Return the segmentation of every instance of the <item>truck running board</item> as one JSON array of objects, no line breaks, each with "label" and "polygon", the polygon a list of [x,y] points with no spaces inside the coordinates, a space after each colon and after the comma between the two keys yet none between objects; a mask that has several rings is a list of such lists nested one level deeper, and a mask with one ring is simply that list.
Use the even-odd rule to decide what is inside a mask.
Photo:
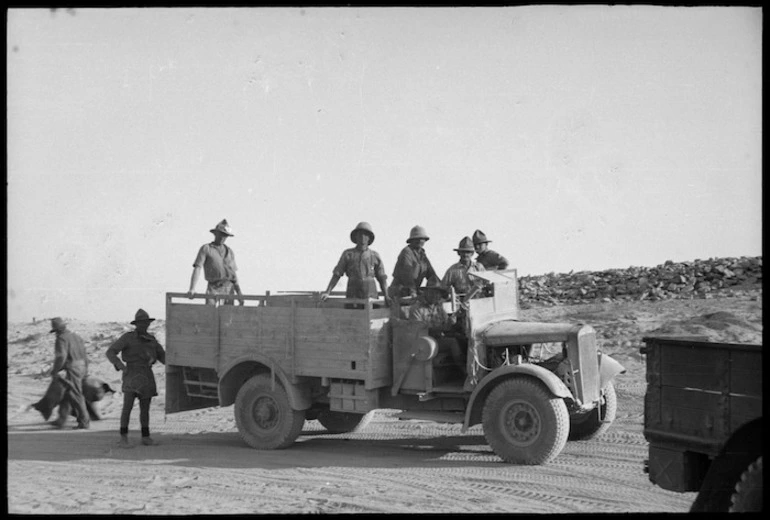
[{"label": "truck running board", "polygon": [[395,416],[400,420],[406,420],[413,419],[430,421],[442,423],[464,423],[464,413],[458,412],[423,411],[404,411]]}]

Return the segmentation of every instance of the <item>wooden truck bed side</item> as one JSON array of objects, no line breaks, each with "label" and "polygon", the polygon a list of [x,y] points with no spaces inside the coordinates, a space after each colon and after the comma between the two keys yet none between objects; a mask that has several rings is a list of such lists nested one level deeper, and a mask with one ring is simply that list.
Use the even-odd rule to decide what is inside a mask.
[{"label": "wooden truck bed side", "polygon": [[216,369],[217,365],[217,356],[219,348],[219,323],[217,310],[214,306],[185,303],[173,303],[168,299],[166,311],[166,365],[199,367]]},{"label": "wooden truck bed side", "polygon": [[762,415],[762,370],[761,345],[725,344],[662,338],[645,338],[647,359],[647,392],[645,398],[645,435],[651,443],[665,443],[686,446],[691,450],[714,455],[729,436],[742,425]]},{"label": "wooden truck bed side", "polygon": [[247,300],[261,298],[258,306],[221,305],[217,306],[171,300],[181,294],[169,293],[167,297],[167,364],[172,366],[210,368],[218,372],[238,359],[246,358],[257,353],[270,359],[292,379],[298,376],[321,377],[362,381],[367,390],[389,385],[391,381],[391,355],[388,321],[390,313],[387,308],[346,309],[336,302],[320,305],[317,300],[304,296],[246,296]]}]

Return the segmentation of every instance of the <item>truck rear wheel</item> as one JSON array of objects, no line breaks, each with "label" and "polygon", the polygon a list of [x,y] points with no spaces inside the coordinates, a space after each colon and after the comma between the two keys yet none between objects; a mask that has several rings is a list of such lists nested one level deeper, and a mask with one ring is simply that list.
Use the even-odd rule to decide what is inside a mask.
[{"label": "truck rear wheel", "polygon": [[347,433],[353,431],[358,427],[365,415],[356,413],[342,412],[326,410],[319,412],[317,419],[330,433]]},{"label": "truck rear wheel", "polygon": [[276,381],[274,387],[270,376],[266,374],[259,374],[248,380],[240,389],[236,397],[234,407],[235,421],[241,437],[250,447],[263,450],[284,448],[292,444],[300,434],[304,423],[304,411],[293,410],[290,406],[287,393],[280,383]]},{"label": "truck rear wheel", "polygon": [[735,487],[735,491],[731,498],[731,506],[728,512],[761,512],[763,509],[763,470],[762,457],[760,457],[744,471]]},{"label": "truck rear wheel", "polygon": [[542,383],[534,379],[518,377],[502,382],[491,391],[485,402],[482,414],[482,421],[485,438],[496,454],[508,463],[531,465],[544,464],[553,460],[561,451],[566,443],[569,431],[569,415],[564,401],[552,395]]},{"label": "truck rear wheel", "polygon": [[[617,410],[617,397],[613,382],[609,382],[601,391],[601,402],[599,407],[584,413],[575,413],[570,416],[570,425],[569,440],[590,440],[602,434],[610,427],[616,416]],[[600,412],[603,421],[600,420]]]}]

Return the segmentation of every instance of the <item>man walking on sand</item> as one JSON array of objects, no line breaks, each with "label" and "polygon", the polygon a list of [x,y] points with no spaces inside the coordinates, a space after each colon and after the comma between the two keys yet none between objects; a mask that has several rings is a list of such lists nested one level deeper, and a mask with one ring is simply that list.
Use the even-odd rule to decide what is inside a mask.
[{"label": "man walking on sand", "polygon": [[[88,429],[90,425],[90,419],[83,392],[83,380],[87,374],[87,356],[83,340],[76,334],[68,330],[65,322],[60,316],[51,320],[51,333],[56,333],[55,350],[55,355],[51,372],[52,377],[58,379],[65,389],[63,398],[59,406],[59,417],[52,423],[59,428],[63,428],[72,410],[78,422],[75,429]],[[64,375],[58,375],[60,371],[64,371]]]}]

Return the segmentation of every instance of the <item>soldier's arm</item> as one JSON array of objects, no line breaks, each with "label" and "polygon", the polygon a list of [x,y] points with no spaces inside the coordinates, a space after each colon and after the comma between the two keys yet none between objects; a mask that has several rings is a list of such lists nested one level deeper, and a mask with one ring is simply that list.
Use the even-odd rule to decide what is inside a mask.
[{"label": "soldier's arm", "polygon": [[51,376],[57,373],[64,368],[66,360],[68,349],[68,345],[64,338],[58,336],[55,343],[55,354],[52,368],[51,369]]},{"label": "soldier's arm", "polygon": [[164,349],[163,348],[160,344],[160,343],[156,341],[155,344],[155,352],[157,360],[158,360],[165,365],[166,364],[165,353]]},{"label": "soldier's arm", "polygon": [[124,363],[119,359],[118,354],[122,351],[125,346],[125,341],[123,340],[123,336],[122,336],[112,344],[107,350],[105,354],[109,361],[112,363],[116,370],[121,371],[125,370],[126,367]]}]

